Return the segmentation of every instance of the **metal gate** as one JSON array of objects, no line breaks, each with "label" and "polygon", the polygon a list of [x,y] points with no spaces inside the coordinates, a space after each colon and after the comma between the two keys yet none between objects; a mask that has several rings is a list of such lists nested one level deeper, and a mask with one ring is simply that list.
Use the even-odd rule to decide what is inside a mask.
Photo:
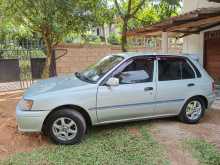
[{"label": "metal gate", "polygon": [[[45,57],[43,43],[41,40],[24,40],[20,41],[16,40],[12,40],[8,41],[0,41],[0,91],[5,91],[23,89],[28,87],[37,79],[41,78],[41,76],[45,62]],[[56,74],[55,69],[55,60],[51,63],[53,64],[51,70],[51,76],[54,76]]]}]

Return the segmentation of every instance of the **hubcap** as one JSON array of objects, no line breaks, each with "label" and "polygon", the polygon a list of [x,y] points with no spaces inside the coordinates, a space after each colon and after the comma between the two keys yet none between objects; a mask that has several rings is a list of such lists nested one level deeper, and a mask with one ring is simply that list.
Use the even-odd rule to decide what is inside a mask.
[{"label": "hubcap", "polygon": [[52,127],[53,134],[59,139],[63,141],[66,141],[71,140],[76,136],[77,132],[77,126],[75,122],[70,118],[65,117],[61,117],[57,119],[56,119],[53,124]]},{"label": "hubcap", "polygon": [[197,120],[200,116],[202,112],[202,106],[200,102],[195,100],[193,101],[192,101],[187,105],[186,110],[186,115],[188,119],[193,120]]}]

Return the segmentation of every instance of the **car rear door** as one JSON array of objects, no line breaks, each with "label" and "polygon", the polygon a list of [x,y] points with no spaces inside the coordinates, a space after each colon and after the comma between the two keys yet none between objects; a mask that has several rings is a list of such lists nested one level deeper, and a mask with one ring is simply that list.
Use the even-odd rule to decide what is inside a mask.
[{"label": "car rear door", "polygon": [[196,75],[194,70],[189,62],[186,58],[182,57],[175,57],[169,56],[167,57],[161,57],[157,58],[158,71],[157,84],[157,93],[156,98],[157,106],[156,104],[155,114],[158,115],[177,115],[180,111],[185,101],[185,99],[197,92],[196,91],[198,86],[197,85],[197,81],[195,81]]},{"label": "car rear door", "polygon": [[97,100],[97,114],[99,122],[109,122],[116,121],[133,119],[145,117],[152,115],[155,109],[154,101],[156,93],[155,74],[155,62],[154,58],[146,58],[142,57],[140,58],[134,58],[127,61],[114,71],[110,77],[116,77],[120,79],[120,84],[117,86],[110,86],[102,85],[98,87]]}]

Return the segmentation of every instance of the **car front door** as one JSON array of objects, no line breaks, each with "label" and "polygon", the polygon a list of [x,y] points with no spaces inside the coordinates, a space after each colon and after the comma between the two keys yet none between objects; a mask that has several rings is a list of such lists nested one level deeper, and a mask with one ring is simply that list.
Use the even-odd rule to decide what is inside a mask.
[{"label": "car front door", "polygon": [[104,84],[98,87],[97,98],[97,114],[99,122],[112,122],[116,121],[133,119],[151,116],[155,110],[155,106],[154,101],[156,93],[155,76],[155,62],[154,58],[138,57],[140,58],[134,58],[126,61],[107,78],[107,79],[111,77],[115,77],[119,79],[119,86],[108,86]]},{"label": "car front door", "polygon": [[157,90],[156,101],[157,103],[155,113],[157,115],[177,115],[180,111],[184,103],[186,98],[187,98],[197,90],[196,74],[188,60],[185,58],[168,56],[170,57],[159,57],[157,61],[158,61],[158,69]]}]

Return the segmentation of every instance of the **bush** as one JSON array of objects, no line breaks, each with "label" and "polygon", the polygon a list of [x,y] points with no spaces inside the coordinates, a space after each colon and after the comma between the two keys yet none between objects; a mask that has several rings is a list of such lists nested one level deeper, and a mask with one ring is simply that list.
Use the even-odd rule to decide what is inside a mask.
[{"label": "bush", "polygon": [[99,36],[93,35],[87,35],[85,39],[87,41],[85,42],[99,43],[101,42],[101,38]]},{"label": "bush", "polygon": [[108,38],[108,42],[113,45],[119,45],[120,43],[120,39],[119,35],[118,35],[115,33],[110,33],[109,37]]}]

